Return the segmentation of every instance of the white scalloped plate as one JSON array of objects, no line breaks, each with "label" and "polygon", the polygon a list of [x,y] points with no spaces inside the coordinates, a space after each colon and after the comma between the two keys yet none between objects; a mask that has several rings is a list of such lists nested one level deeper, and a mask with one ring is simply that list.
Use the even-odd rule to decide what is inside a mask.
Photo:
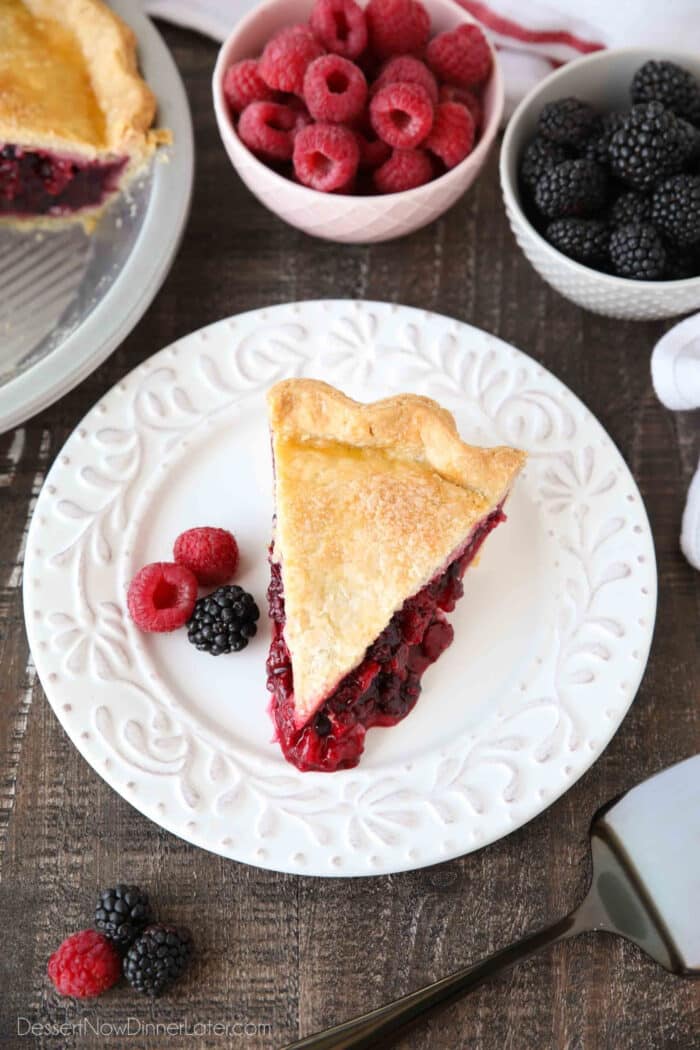
[{"label": "white scalloped plate", "polygon": [[[328,301],[285,305],[240,315],[192,334],[146,361],[97,404],[64,446],[40,494],[28,539],[24,579],[25,614],[31,647],[43,686],[60,721],[87,761],[139,810],[173,833],[221,855],[272,869],[315,875],[362,875],[395,872],[445,860],[490,843],[531,819],[573,784],[603,751],[635,696],[648,657],[656,606],[656,571],[652,537],[640,494],[621,456],[600,425],[575,396],[536,362],[487,333],[441,316],[386,304]],[[271,737],[264,667],[269,636],[266,622],[244,653],[215,659],[194,651],[182,631],[166,636],[139,634],[123,611],[128,579],[144,562],[167,559],[177,533],[198,523],[231,527],[243,549],[239,581],[264,604],[272,508],[271,467],[263,396],[274,380],[295,375],[323,378],[364,401],[408,389],[433,396],[455,413],[463,437],[478,444],[517,444],[530,451],[529,463],[509,502],[509,521],[491,537],[454,616],[456,642],[424,677],[424,692],[414,712],[392,730],[372,729],[360,767],[335,774],[300,773],[285,763]]]}]

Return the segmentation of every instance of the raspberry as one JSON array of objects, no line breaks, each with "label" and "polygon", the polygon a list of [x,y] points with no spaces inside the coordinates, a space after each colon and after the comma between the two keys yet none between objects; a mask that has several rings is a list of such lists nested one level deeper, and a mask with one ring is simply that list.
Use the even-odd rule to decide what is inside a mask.
[{"label": "raspberry", "polygon": [[369,132],[354,131],[360,151],[359,164],[360,168],[373,169],[384,163],[391,155],[391,147],[381,139],[375,136],[371,128]]},{"label": "raspberry", "polygon": [[369,38],[372,49],[380,58],[422,51],[427,43],[430,35],[430,17],[424,6],[417,0],[370,0],[365,10],[369,34]]},{"label": "raspberry", "polygon": [[349,59],[357,59],[367,47],[368,37],[367,25],[364,11],[352,0],[316,0],[310,19],[310,26],[316,37],[328,51]]},{"label": "raspberry", "polygon": [[98,996],[116,983],[121,975],[122,966],[119,953],[105,936],[93,930],[85,930],[69,936],[51,956],[48,963],[48,974],[58,992],[62,995],[83,998]]},{"label": "raspberry", "polygon": [[313,61],[307,69],[304,79],[304,97],[310,113],[316,120],[338,123],[352,120],[361,114],[366,101],[368,90],[364,74],[354,63],[338,55],[324,55]]},{"label": "raspberry", "polygon": [[431,130],[433,122],[433,106],[427,91],[418,84],[394,83],[381,88],[372,99],[370,106],[370,120],[377,135],[394,148],[403,149],[411,149],[422,143]]},{"label": "raspberry", "polygon": [[295,138],[293,159],[295,174],[302,184],[323,192],[331,192],[344,189],[354,177],[358,168],[360,149],[354,133],[348,128],[333,124],[320,123],[304,128]]},{"label": "raspberry", "polygon": [[476,132],[481,128],[483,121],[483,107],[481,101],[475,92],[469,89],[450,84],[442,84],[439,89],[439,102],[456,102],[466,107],[472,115]]},{"label": "raspberry", "polygon": [[304,77],[306,70],[312,61],[324,54],[324,50],[307,27],[292,26],[282,30],[268,41],[259,60],[259,74],[268,86],[276,90],[302,95]]},{"label": "raspberry", "polygon": [[462,86],[468,87],[482,83],[489,75],[492,64],[492,55],[487,41],[481,29],[475,24],[463,24],[453,30],[438,34],[429,42],[426,53],[427,63],[439,79]]},{"label": "raspberry", "polygon": [[471,113],[467,108],[455,102],[443,102],[436,107],[433,128],[425,141],[425,147],[439,157],[449,170],[454,167],[469,155],[473,147],[475,135],[475,127]]},{"label": "raspberry", "polygon": [[373,177],[374,185],[379,193],[394,193],[415,188],[424,184],[431,180],[434,174],[433,168],[429,155],[423,150],[401,150],[395,149],[388,160],[375,170]]},{"label": "raspberry", "polygon": [[128,610],[133,621],[142,630],[148,632],[169,632],[183,626],[192,614],[197,597],[197,579],[191,571],[183,566],[172,563],[159,562],[147,565],[136,574],[129,585],[127,598]]},{"label": "raspberry", "polygon": [[232,112],[239,113],[253,101],[271,101],[274,97],[274,92],[264,81],[258,71],[258,61],[254,59],[245,59],[229,67],[226,72],[223,83],[224,96]]},{"label": "raspberry", "polygon": [[420,84],[428,93],[434,105],[438,103],[438,87],[436,79],[425,63],[411,55],[402,55],[390,59],[382,68],[372,87],[373,93],[385,85],[396,82]]},{"label": "raspberry", "polygon": [[190,570],[196,577],[200,585],[206,586],[226,583],[232,578],[238,565],[239,555],[238,546],[234,537],[227,529],[209,527],[196,527],[183,532],[176,540],[174,546],[174,558],[176,563]]},{"label": "raspberry", "polygon": [[242,112],[238,125],[238,134],[245,145],[253,152],[271,160],[289,160],[293,153],[295,134],[310,121],[305,112],[287,105],[271,102],[253,102]]}]

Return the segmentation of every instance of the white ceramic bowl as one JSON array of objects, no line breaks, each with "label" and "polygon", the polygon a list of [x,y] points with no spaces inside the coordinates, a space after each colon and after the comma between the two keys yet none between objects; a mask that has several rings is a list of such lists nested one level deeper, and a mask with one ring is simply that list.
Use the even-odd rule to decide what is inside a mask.
[{"label": "white ceramic bowl", "polygon": [[[223,95],[224,73],[233,62],[258,55],[271,35],[283,26],[308,20],[314,0],[265,0],[237,25],[220,50],[213,77],[213,97],[218,126],[226,150],[240,177],[259,200],[285,221],[312,235],[339,242],[367,243],[387,240],[407,234],[431,222],[449,208],[471,185],[482,168],[500,124],[504,97],[502,78],[495,53],[492,74],[483,94],[484,120],[479,142],[473,152],[453,169],[432,182],[412,190],[381,196],[356,196],[322,193],[295,183],[269,168],[251,153],[236,134]],[[474,20],[452,0],[422,0],[430,14],[434,34]]]},{"label": "white ceramic bowl", "polygon": [[500,178],[508,218],[518,243],[533,266],[548,283],[568,299],[597,313],[620,318],[643,320],[669,317],[700,309],[700,277],[674,281],[640,282],[601,273],[574,261],[553,248],[534,228],[522,209],[518,181],[518,162],[523,150],[535,131],[538,116],[544,104],[562,97],[575,96],[591,103],[602,111],[629,108],[629,86],[634,72],[648,59],[669,59],[686,68],[700,81],[700,53],[683,53],[649,47],[635,47],[598,52],[570,63],[548,77],[528,94],[516,110],[507,127],[500,156]]}]

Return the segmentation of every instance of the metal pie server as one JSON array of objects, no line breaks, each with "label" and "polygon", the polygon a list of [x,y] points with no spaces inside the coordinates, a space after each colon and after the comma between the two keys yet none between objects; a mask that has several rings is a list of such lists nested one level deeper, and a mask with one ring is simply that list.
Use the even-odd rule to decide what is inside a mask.
[{"label": "metal pie server", "polygon": [[389,1045],[401,1034],[435,1010],[457,1001],[479,983],[550,945],[584,932],[601,931],[617,934],[637,944],[667,970],[682,976],[700,976],[700,755],[696,755],[650,778],[596,812],[591,828],[593,875],[587,896],[575,910],[551,926],[538,931],[476,963],[381,1008],[289,1045],[285,1050],[365,1050]]}]

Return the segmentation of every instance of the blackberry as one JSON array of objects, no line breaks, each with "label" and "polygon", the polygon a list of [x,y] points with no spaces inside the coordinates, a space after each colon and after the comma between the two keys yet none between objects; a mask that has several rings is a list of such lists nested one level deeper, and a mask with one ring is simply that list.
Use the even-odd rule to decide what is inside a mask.
[{"label": "blackberry", "polygon": [[630,90],[632,100],[634,104],[657,101],[679,116],[689,118],[699,104],[699,90],[696,81],[688,71],[669,61],[650,60],[639,68],[632,79]]},{"label": "blackberry", "polygon": [[667,259],[666,251],[661,238],[654,227],[648,224],[629,224],[618,228],[611,234],[609,250],[614,272],[620,276],[638,280],[657,280],[663,277]]},{"label": "blackberry", "polygon": [[256,633],[259,610],[252,596],[237,585],[225,585],[197,601],[187,627],[189,641],[199,650],[204,651],[216,656],[242,650]]},{"label": "blackberry", "polygon": [[153,996],[157,996],[183,973],[189,961],[192,951],[192,937],[189,929],[159,924],[155,924],[148,927],[130,948],[123,960],[123,972],[126,979],[135,990]]},{"label": "blackberry", "polygon": [[700,253],[699,246],[683,247],[678,247],[672,244],[666,244],[667,261],[666,270],[664,276],[667,280],[680,280],[700,275]]},{"label": "blackberry", "polygon": [[607,166],[609,162],[609,149],[612,136],[622,125],[624,118],[624,114],[616,111],[612,111],[601,118],[597,125],[594,133],[585,143],[583,150],[583,155],[603,166]]},{"label": "blackberry", "polygon": [[598,118],[596,111],[587,103],[572,97],[552,101],[545,105],[539,115],[538,130],[546,139],[561,145],[580,148],[594,131]]},{"label": "blackberry", "polygon": [[520,176],[523,183],[530,191],[534,192],[537,182],[541,175],[563,161],[569,158],[569,153],[566,148],[537,135],[529,143],[523,153],[520,168]]},{"label": "blackberry", "polygon": [[605,171],[591,160],[585,159],[578,159],[563,162],[550,170],[546,171],[537,182],[535,190],[535,203],[539,210],[548,218],[573,217],[585,217],[593,215],[601,210],[605,204],[607,193],[607,179]]},{"label": "blackberry", "polygon": [[666,109],[658,101],[633,106],[620,127],[612,136],[609,148],[610,165],[613,173],[634,188],[645,190],[664,177],[680,170],[687,158],[689,146],[687,130],[674,114]]},{"label": "blackberry", "polygon": [[610,237],[610,230],[606,223],[596,220],[566,218],[557,220],[547,226],[545,236],[552,245],[567,256],[584,264],[596,268],[605,264],[608,257],[608,245]]},{"label": "blackberry", "polygon": [[610,209],[610,224],[615,227],[635,223],[649,222],[651,211],[651,199],[646,195],[633,190],[620,195]]},{"label": "blackberry", "polygon": [[116,945],[122,947],[128,946],[151,920],[151,912],[148,894],[133,885],[118,884],[113,888],[105,889],[100,893],[95,913],[95,927]]},{"label": "blackberry", "polygon": [[651,211],[651,221],[669,241],[679,246],[691,245],[700,242],[700,177],[681,173],[666,180],[656,187],[652,196]]}]

